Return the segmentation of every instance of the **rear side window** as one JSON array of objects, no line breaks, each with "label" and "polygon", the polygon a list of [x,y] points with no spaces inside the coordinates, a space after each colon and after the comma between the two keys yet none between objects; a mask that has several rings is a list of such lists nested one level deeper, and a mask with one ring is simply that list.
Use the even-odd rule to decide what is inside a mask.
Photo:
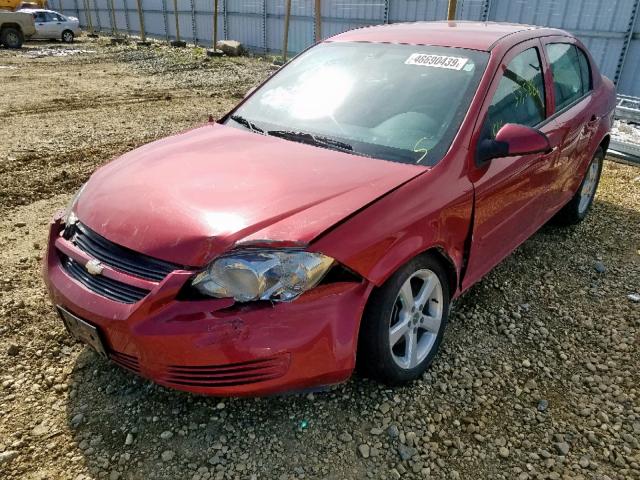
[{"label": "rear side window", "polygon": [[583,94],[588,93],[592,88],[592,80],[591,69],[588,58],[584,52],[580,48],[576,48],[577,53],[580,66],[581,75],[583,90]]},{"label": "rear side window", "polygon": [[556,111],[563,109],[577,100],[587,93],[590,89],[590,82],[591,82],[589,65],[584,53],[571,44],[561,43],[547,45],[547,53],[551,66],[553,78]]},{"label": "rear side window", "polygon": [[489,107],[483,131],[483,138],[494,138],[502,126],[508,123],[513,123],[534,127],[546,118],[544,85],[540,59],[536,48],[531,48],[517,55],[507,66]]}]

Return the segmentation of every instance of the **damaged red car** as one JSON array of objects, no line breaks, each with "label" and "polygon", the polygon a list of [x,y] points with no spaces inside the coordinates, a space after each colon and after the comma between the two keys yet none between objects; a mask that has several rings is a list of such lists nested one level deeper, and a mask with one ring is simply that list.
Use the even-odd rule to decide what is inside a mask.
[{"label": "damaged red car", "polygon": [[523,25],[435,22],[377,26],[341,33],[303,52],[256,89],[223,119],[133,150],[99,169],[52,221],[45,274],[51,297],[70,333],[121,366],[167,387],[214,395],[253,395],[318,388],[347,380],[358,362],[367,374],[391,385],[414,380],[430,365],[442,341],[451,303],[550,219],[569,226],[585,218],[593,201],[609,139],[615,100],[614,84],[600,74],[584,44],[564,31]]}]

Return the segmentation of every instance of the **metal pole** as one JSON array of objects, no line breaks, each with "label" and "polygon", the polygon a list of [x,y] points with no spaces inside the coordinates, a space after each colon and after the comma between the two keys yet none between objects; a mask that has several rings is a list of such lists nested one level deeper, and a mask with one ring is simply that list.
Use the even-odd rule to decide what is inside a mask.
[{"label": "metal pole", "polygon": [[228,4],[227,0],[223,0],[223,23],[224,35],[225,39],[229,39],[230,35],[229,35],[228,14]]},{"label": "metal pole", "polygon": [[146,35],[144,21],[144,14],[142,6],[142,0],[137,0],[137,7],[139,19],[140,33],[140,37],[142,42],[146,42]]},{"label": "metal pole", "polygon": [[384,23],[387,24],[389,23],[389,14],[390,4],[390,0],[385,0],[384,19]]},{"label": "metal pole", "polygon": [[179,22],[178,13],[177,0],[173,0],[174,10],[175,21],[176,31],[176,41],[180,43],[180,35]]},{"label": "metal pole", "polygon": [[192,27],[192,32],[193,40],[195,45],[198,46],[198,36],[197,32],[196,15],[194,0],[190,0],[191,15]]},{"label": "metal pole", "polygon": [[291,0],[286,0],[285,7],[284,31],[283,42],[283,60],[285,63],[287,58],[288,40],[288,35],[290,19]]},{"label": "metal pole", "polygon": [[128,35],[131,35],[131,31],[129,13],[128,5],[127,0],[122,0],[123,4],[125,21],[126,30]]},{"label": "metal pole", "polygon": [[450,22],[451,21],[455,20],[457,3],[457,0],[449,0],[448,7],[448,11],[447,18]]},{"label": "metal pole", "polygon": [[619,58],[614,77],[614,84],[617,86],[622,74],[627,54],[635,28],[636,20],[638,16],[638,11],[640,8],[640,0],[635,0],[633,4],[631,15],[627,29],[625,33],[623,46]]},{"label": "metal pole", "polygon": [[482,16],[482,20],[484,21],[488,21],[490,15],[491,7],[491,0],[484,0],[483,7]]},{"label": "metal pole", "polygon": [[267,39],[267,1],[263,0],[262,5],[262,30],[263,52],[266,54],[268,50]]},{"label": "metal pole", "polygon": [[315,0],[315,6],[314,10],[315,16],[315,22],[314,26],[315,34],[315,41],[318,42],[322,39],[321,30],[321,0]]},{"label": "metal pole", "polygon": [[162,7],[163,19],[165,31],[165,38],[168,43],[169,40],[168,20],[167,3],[166,5],[167,0],[162,0]]},{"label": "metal pole", "polygon": [[214,5],[213,20],[213,28],[212,47],[215,52],[217,42],[218,30],[218,0],[214,0],[213,5]]}]

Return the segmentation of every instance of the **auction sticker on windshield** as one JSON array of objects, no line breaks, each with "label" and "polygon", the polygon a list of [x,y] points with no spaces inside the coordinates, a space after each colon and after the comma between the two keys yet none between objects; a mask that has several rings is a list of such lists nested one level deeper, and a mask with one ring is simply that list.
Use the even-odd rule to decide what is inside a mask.
[{"label": "auction sticker on windshield", "polygon": [[457,70],[461,70],[467,62],[469,58],[439,55],[429,54],[413,53],[405,62],[405,64],[425,66]]}]

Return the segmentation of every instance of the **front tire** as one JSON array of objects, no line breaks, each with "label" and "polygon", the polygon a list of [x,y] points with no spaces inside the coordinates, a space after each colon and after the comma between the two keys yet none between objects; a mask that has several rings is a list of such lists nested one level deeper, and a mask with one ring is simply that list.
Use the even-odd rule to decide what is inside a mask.
[{"label": "front tire", "polygon": [[68,43],[73,43],[74,39],[74,35],[72,31],[69,30],[65,30],[62,34],[62,36],[61,37],[63,42]]},{"label": "front tire", "polygon": [[11,27],[5,27],[0,34],[0,44],[4,44],[7,48],[16,49],[21,48],[24,42],[24,36],[22,32],[18,29]]},{"label": "front tire", "polygon": [[414,258],[387,280],[383,286],[373,292],[364,314],[359,339],[359,356],[358,361],[365,373],[391,386],[405,383],[415,380],[426,370],[433,360],[438,350],[443,337],[448,318],[450,298],[446,272],[441,263],[434,256],[426,254]]},{"label": "front tire", "polygon": [[576,193],[568,203],[558,212],[554,218],[554,223],[564,226],[574,225],[580,223],[587,215],[593,203],[595,195],[599,182],[604,161],[605,153],[603,147],[598,147],[588,167],[582,182]]}]

